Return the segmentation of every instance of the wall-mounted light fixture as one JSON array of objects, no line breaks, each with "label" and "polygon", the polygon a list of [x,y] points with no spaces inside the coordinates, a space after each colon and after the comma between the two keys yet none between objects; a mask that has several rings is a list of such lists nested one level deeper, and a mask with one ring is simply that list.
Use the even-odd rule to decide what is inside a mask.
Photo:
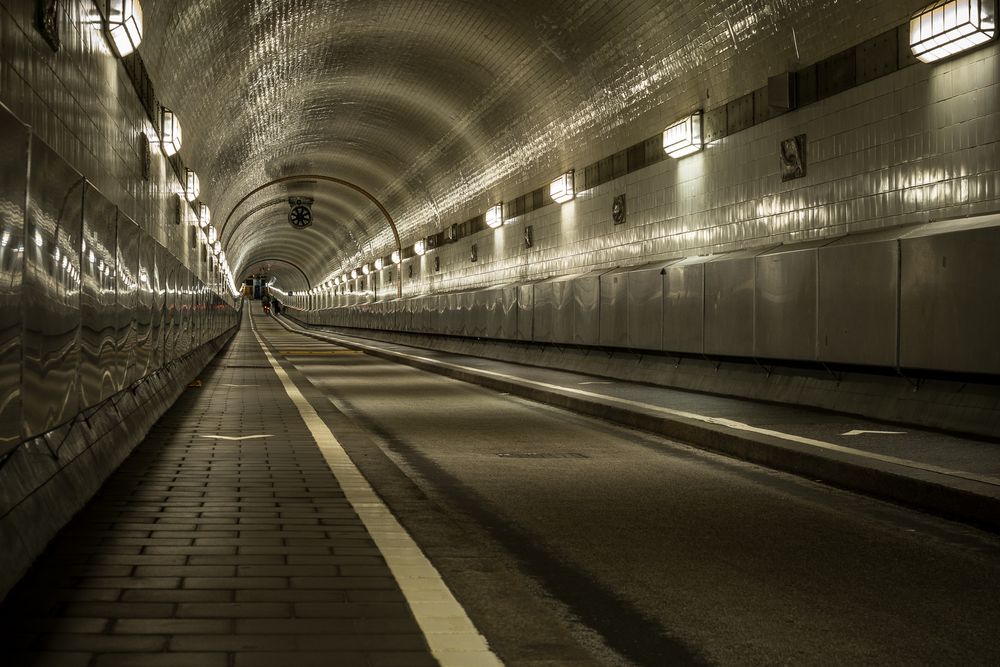
[{"label": "wall-mounted light fixture", "polygon": [[399,264],[401,259],[401,256],[399,251],[398,250],[394,250],[391,254],[391,260],[393,264]]},{"label": "wall-mounted light fixture", "polygon": [[359,274],[357,269],[352,269],[351,274],[351,278],[356,280],[357,279]]},{"label": "wall-mounted light fixture", "polygon": [[426,249],[425,241],[422,239],[415,242],[414,247],[414,252],[419,256],[425,255]]},{"label": "wall-mounted light fixture", "polygon": [[208,206],[203,202],[199,205],[199,226],[203,228],[209,227],[207,226],[211,224],[211,212]]},{"label": "wall-mounted light fixture", "polygon": [[111,0],[108,22],[108,26],[114,48],[119,57],[123,57],[135,51],[142,41],[143,29],[143,13],[139,0]]},{"label": "wall-mounted light fixture", "polygon": [[380,271],[382,270],[384,266],[384,262],[382,258],[377,258],[374,262],[374,267],[376,271]]},{"label": "wall-mounted light fixture", "polygon": [[217,255],[221,253],[222,249],[220,241],[215,241],[213,244],[212,249],[213,247],[213,253]]},{"label": "wall-mounted light fixture", "polygon": [[961,52],[991,40],[996,35],[995,10],[995,0],[938,0],[915,13],[910,19],[909,32],[909,42],[912,53],[923,62],[932,62]]},{"label": "wall-mounted light fixture", "polygon": [[362,272],[364,275],[368,275],[371,271],[370,266],[368,263],[366,263],[362,265]]},{"label": "wall-mounted light fixture", "polygon": [[572,169],[551,182],[549,190],[551,198],[558,203],[565,203],[575,199],[574,174]]},{"label": "wall-mounted light fixture", "polygon": [[499,228],[503,223],[503,210],[502,203],[498,203],[486,210],[485,219],[486,224],[491,228]]},{"label": "wall-mounted light fixture", "polygon": [[182,143],[182,136],[181,125],[174,112],[164,107],[162,110],[162,145],[166,155],[171,156],[175,154],[180,150]]},{"label": "wall-mounted light fixture", "polygon": [[679,158],[697,152],[703,148],[702,118],[702,112],[698,111],[668,127],[663,133],[663,149],[670,157]]},{"label": "wall-mounted light fixture", "polygon": [[217,230],[213,225],[209,225],[206,232],[207,239],[209,244],[213,244],[217,242],[218,238]]},{"label": "wall-mounted light fixture", "polygon": [[186,175],[185,196],[188,202],[194,202],[200,194],[200,180],[196,173],[189,168],[185,168]]}]

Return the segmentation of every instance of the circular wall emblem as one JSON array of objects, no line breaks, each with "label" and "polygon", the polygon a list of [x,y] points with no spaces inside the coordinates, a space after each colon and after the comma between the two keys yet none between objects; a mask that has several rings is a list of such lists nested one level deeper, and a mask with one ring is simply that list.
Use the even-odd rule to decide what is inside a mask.
[{"label": "circular wall emblem", "polygon": [[289,213],[289,223],[294,227],[300,229],[304,229],[312,224],[312,216],[311,209],[307,206],[303,204],[299,204],[292,207]]}]

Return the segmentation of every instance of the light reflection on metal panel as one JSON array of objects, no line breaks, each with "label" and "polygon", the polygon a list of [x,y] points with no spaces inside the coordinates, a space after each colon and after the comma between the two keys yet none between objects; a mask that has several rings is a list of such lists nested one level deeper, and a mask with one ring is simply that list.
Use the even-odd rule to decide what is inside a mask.
[{"label": "light reflection on metal panel", "polygon": [[517,298],[516,339],[522,341],[528,341],[535,340],[534,323],[534,284],[517,285]]},{"label": "light reflection on metal panel", "polygon": [[625,344],[631,348],[660,350],[662,345],[663,309],[663,269],[662,264],[630,271],[627,275],[627,337]]},{"label": "light reflection on metal panel", "polygon": [[751,356],[753,352],[753,341],[754,329],[753,322],[755,271],[755,261],[752,256],[709,261],[705,266],[705,353],[738,356]]},{"label": "light reflection on metal panel", "polygon": [[814,360],[816,356],[816,250],[812,248],[792,251],[778,251],[756,257],[755,308],[755,356],[801,360]]},{"label": "light reflection on metal panel", "polygon": [[687,353],[704,353],[705,264],[702,260],[690,263],[683,262],[667,267],[663,277],[663,333],[662,348],[667,351]]},{"label": "light reflection on metal panel", "polygon": [[139,228],[119,211],[117,218],[116,302],[116,369],[119,374],[115,381],[116,389],[121,390],[136,380],[136,348],[138,343],[136,323],[139,283]]},{"label": "light reflection on metal panel", "polygon": [[153,261],[153,270],[150,276],[152,301],[150,310],[151,332],[150,337],[151,347],[148,370],[150,372],[164,365],[167,360],[164,354],[164,341],[165,335],[164,326],[165,296],[166,257],[168,252],[154,240],[152,245]]},{"label": "light reflection on metal panel", "polygon": [[24,254],[24,281],[23,414],[24,436],[28,437],[43,433],[67,421],[78,412],[79,400],[78,384],[80,320],[81,225],[84,179],[50,148],[32,137],[28,193],[28,208]]},{"label": "light reflection on metal panel", "polygon": [[518,335],[518,288],[514,286],[509,286],[502,288],[495,312],[499,312],[500,326],[496,337],[508,340],[516,339]]},{"label": "light reflection on metal panel", "polygon": [[600,345],[605,346],[623,347],[627,345],[628,331],[628,313],[627,268],[609,272],[601,276],[600,295],[601,299],[600,308],[600,334],[599,339]]},{"label": "light reflection on metal panel", "polygon": [[843,242],[818,249],[818,313],[817,346],[819,359],[826,362],[894,366],[897,362],[898,267],[899,262],[898,241],[885,239],[880,242],[857,242],[852,238]]},{"label": "light reflection on metal panel", "polygon": [[21,304],[25,237],[24,229],[29,137],[27,129],[0,105],[0,456],[20,441],[22,419],[21,402],[22,311]]},{"label": "light reflection on metal panel", "polygon": [[138,272],[135,315],[136,341],[134,370],[130,374],[131,379],[135,381],[147,375],[154,368],[157,343],[158,324],[154,326],[154,322],[159,320],[153,313],[159,301],[156,292],[155,276],[156,272],[156,242],[140,229],[138,239]]},{"label": "light reflection on metal panel", "polygon": [[576,278],[571,282],[572,288],[572,317],[573,327],[570,342],[582,345],[595,345],[599,344],[600,326],[600,274],[590,274]]},{"label": "light reflection on metal panel", "polygon": [[1000,225],[996,226],[938,233],[941,223],[936,223],[917,234],[905,236],[901,239],[900,310],[900,366],[911,368],[978,373],[1000,373],[1000,309],[1000,281],[987,279],[996,273],[997,259],[1000,255]]},{"label": "light reflection on metal panel", "polygon": [[533,285],[533,306],[532,310],[534,322],[534,327],[531,340],[538,342],[557,342],[556,321],[559,314],[558,309],[555,283],[547,280]]},{"label": "light reflection on metal panel", "polygon": [[116,240],[116,207],[88,183],[85,188],[83,215],[83,238],[87,249],[82,259],[82,280],[80,300],[81,327],[79,384],[81,409],[94,405],[116,392],[115,377],[121,375],[115,348],[115,333],[117,321],[115,292]]}]

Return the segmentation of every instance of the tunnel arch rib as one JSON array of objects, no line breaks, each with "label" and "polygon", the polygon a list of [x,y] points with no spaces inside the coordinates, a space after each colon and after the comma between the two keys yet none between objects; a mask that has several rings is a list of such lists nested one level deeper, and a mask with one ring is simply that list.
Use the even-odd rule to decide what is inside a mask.
[{"label": "tunnel arch rib", "polygon": [[[308,180],[317,180],[337,184],[351,189],[361,194],[376,206],[386,220],[392,232],[396,244],[396,248],[402,255],[402,245],[398,229],[390,213],[380,201],[366,189],[348,180],[330,176],[317,174],[300,174],[280,177],[255,188],[242,197],[229,212],[219,230],[220,239],[225,234],[227,227],[237,210],[254,195],[270,187],[283,183]],[[402,277],[397,282],[397,297],[402,297]],[[249,215],[245,216],[237,223],[237,227],[247,220],[253,212]],[[235,233],[235,226],[230,234]]]}]

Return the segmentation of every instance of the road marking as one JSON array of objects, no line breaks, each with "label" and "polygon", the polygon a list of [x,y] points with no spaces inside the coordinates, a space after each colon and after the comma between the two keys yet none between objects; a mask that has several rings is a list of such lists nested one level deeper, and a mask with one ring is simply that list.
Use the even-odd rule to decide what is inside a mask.
[{"label": "road marking", "polygon": [[531,385],[559,392],[564,392],[662,414],[759,434],[833,451],[913,469],[966,479],[994,486],[1000,486],[1000,479],[975,474],[886,455],[873,453],[814,439],[754,426],[733,420],[672,409],[568,387],[526,379],[493,371],[464,366],[431,358],[385,349],[359,342],[353,339],[347,340],[326,334],[309,332],[309,336],[317,336],[340,345],[350,345],[363,349],[475,374],[487,375],[525,385]]},{"label": "road marking", "polygon": [[278,353],[285,356],[322,356],[345,355],[361,355],[365,353],[357,350],[277,350]]},{"label": "road marking", "polygon": [[906,434],[906,432],[894,431],[870,430],[851,430],[840,435],[845,436],[854,436],[866,434],[883,434],[887,435],[894,434]]},{"label": "road marking", "polygon": [[[349,502],[362,521],[386,561],[424,634],[433,655],[443,667],[467,667],[471,666],[502,667],[501,663],[445,584],[439,574],[408,533],[398,522],[353,463],[337,439],[268,350],[258,332],[251,313],[251,329],[265,355],[306,425]],[[428,602],[445,602],[444,610],[432,611],[435,607]]]},{"label": "road marking", "polygon": [[215,434],[216,435],[199,434],[199,437],[210,439],[217,439],[231,441],[239,441],[272,437],[270,434],[259,434],[243,436],[227,436]]},{"label": "road marking", "polygon": [[615,383],[608,381],[588,381],[584,382],[577,383],[581,386],[586,385],[609,385]]},{"label": "road marking", "polygon": [[222,383],[221,386],[234,387],[255,387],[259,385],[253,384],[238,384],[226,383]]}]

